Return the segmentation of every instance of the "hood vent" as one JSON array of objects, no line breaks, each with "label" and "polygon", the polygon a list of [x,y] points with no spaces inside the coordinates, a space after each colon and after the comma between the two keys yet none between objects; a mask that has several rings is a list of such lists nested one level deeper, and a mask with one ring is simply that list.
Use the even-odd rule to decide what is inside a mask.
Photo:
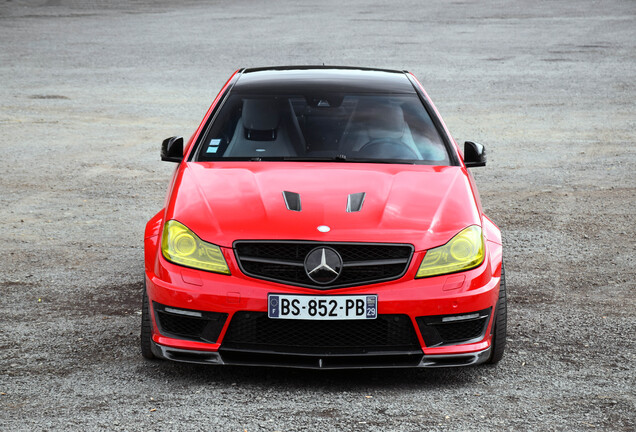
[{"label": "hood vent", "polygon": [[288,210],[300,212],[301,210],[301,201],[300,196],[298,193],[286,191],[282,191],[285,203]]},{"label": "hood vent", "polygon": [[[300,194],[295,192],[283,191],[282,193],[287,210],[300,212],[302,210]],[[365,192],[349,194],[347,200],[346,212],[357,212],[361,211],[364,201],[366,194]]]},{"label": "hood vent", "polygon": [[362,207],[366,194],[364,191],[359,193],[354,193],[348,195],[346,211],[349,212],[357,212],[361,211]]}]

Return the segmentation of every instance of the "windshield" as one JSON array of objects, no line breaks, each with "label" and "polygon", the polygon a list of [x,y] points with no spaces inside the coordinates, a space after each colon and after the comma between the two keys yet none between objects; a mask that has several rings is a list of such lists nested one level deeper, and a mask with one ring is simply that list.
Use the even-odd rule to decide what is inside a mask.
[{"label": "windshield", "polygon": [[406,163],[419,163],[441,165],[451,165],[448,152],[429,115],[417,95],[339,94],[318,95],[253,95],[233,94],[226,101],[199,148],[196,161],[236,160],[297,160]]}]

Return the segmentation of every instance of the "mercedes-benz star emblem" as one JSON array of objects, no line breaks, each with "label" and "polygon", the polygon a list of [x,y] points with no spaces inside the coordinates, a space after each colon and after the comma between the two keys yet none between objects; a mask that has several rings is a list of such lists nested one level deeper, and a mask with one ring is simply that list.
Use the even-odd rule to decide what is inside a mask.
[{"label": "mercedes-benz star emblem", "polygon": [[339,277],[343,267],[343,262],[341,256],[333,249],[329,247],[317,247],[308,253],[305,259],[304,265],[307,276],[314,282],[322,285],[331,283]]}]

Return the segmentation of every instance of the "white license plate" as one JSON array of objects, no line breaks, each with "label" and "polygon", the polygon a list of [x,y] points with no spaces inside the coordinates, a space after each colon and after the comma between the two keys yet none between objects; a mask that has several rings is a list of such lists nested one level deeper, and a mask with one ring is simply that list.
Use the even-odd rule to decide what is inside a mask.
[{"label": "white license plate", "polygon": [[322,296],[279,294],[268,294],[268,317],[275,319],[331,320],[348,320],[375,319],[377,315],[377,295],[356,295]]}]

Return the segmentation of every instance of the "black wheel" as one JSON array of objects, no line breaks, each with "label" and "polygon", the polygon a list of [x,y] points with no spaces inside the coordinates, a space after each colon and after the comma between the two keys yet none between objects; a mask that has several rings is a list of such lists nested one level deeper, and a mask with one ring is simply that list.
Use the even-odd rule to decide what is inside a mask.
[{"label": "black wheel", "polygon": [[505,271],[503,262],[502,260],[501,278],[500,285],[499,298],[496,307],[496,314],[492,342],[491,355],[487,363],[496,364],[503,358],[506,343],[507,329],[507,303],[505,279]]},{"label": "black wheel", "polygon": [[156,357],[153,353],[151,348],[152,332],[152,324],[149,311],[149,303],[145,284],[144,282],[144,286],[142,300],[141,332],[140,337],[140,344],[141,352],[143,357],[149,359],[153,359]]}]

